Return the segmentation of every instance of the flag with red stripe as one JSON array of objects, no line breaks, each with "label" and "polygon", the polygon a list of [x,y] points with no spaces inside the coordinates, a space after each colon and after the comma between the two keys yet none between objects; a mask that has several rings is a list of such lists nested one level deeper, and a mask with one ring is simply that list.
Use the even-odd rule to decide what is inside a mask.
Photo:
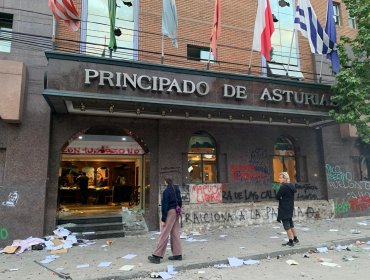
[{"label": "flag with red stripe", "polygon": [[210,43],[212,51],[213,56],[216,58],[217,42],[218,38],[219,39],[221,31],[221,0],[215,0],[215,9],[214,16],[213,27],[210,40],[211,41]]},{"label": "flag with red stripe", "polygon": [[272,46],[271,45],[271,37],[274,31],[274,26],[272,14],[269,0],[259,0],[258,3],[257,14],[255,24],[253,42],[252,49],[260,52],[267,59],[265,60],[270,60],[270,54]]},{"label": "flag with red stripe", "polygon": [[64,20],[70,30],[75,31],[79,29],[80,25],[80,21],[77,9],[76,9],[74,4],[72,0],[48,0],[48,4],[55,18],[60,20]]}]

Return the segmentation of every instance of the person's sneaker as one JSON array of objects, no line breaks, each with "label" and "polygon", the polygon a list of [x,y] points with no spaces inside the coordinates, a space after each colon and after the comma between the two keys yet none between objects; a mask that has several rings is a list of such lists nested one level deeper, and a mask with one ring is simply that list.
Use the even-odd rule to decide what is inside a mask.
[{"label": "person's sneaker", "polygon": [[293,247],[294,246],[294,242],[290,242],[290,241],[281,245],[286,246]]},{"label": "person's sneaker", "polygon": [[148,260],[152,263],[159,264],[160,262],[160,257],[153,255],[152,256],[148,256]]},{"label": "person's sneaker", "polygon": [[169,256],[168,259],[171,260],[182,260],[182,255],[178,255],[174,256]]},{"label": "person's sneaker", "polygon": [[293,242],[296,244],[300,243],[299,242],[298,238],[294,238],[296,239],[293,239]]}]

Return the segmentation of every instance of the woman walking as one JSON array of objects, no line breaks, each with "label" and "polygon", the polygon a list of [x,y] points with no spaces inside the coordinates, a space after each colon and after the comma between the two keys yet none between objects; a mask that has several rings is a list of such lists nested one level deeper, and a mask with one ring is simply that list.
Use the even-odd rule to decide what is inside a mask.
[{"label": "woman walking", "polygon": [[176,189],[173,185],[172,179],[168,178],[167,177],[166,182],[167,186],[163,193],[162,198],[162,204],[161,231],[158,242],[157,246],[152,255],[148,257],[149,261],[153,263],[159,264],[165,253],[166,248],[168,241],[169,235],[170,237],[171,250],[173,255],[169,257],[169,260],[182,260],[182,251],[180,239],[180,230],[179,217],[181,213],[182,202],[180,190],[177,186]]}]

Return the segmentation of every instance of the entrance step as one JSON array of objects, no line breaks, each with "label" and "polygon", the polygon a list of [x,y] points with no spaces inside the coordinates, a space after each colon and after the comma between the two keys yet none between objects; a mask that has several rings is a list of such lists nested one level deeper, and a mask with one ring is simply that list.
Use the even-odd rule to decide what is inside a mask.
[{"label": "entrance step", "polygon": [[125,237],[125,232],[123,226],[122,219],[121,215],[117,216],[97,217],[70,218],[58,219],[58,225],[60,225],[72,232],[76,233],[76,237],[82,239],[101,239],[110,238]]}]

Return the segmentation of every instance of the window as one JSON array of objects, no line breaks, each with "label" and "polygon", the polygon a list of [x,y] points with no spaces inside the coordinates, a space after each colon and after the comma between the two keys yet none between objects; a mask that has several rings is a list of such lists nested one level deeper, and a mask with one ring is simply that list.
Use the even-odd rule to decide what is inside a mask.
[{"label": "window", "polygon": [[284,172],[288,172],[291,182],[297,182],[296,169],[296,158],[295,151],[294,147],[292,143],[288,138],[284,137],[280,137],[276,142],[274,147],[273,166],[274,182],[278,182],[279,174],[284,171]]},{"label": "window", "polygon": [[361,143],[359,146],[360,155],[352,157],[353,163],[353,174],[354,180],[366,181],[370,181],[370,145],[368,144]]},{"label": "window", "polygon": [[3,52],[10,53],[11,49],[12,34],[13,22],[13,16],[12,14],[2,13],[0,11],[0,52]]},{"label": "window", "polygon": [[209,59],[212,63],[214,62],[214,58],[212,52],[210,52],[210,48],[192,45],[187,45],[187,59],[189,60],[193,60],[205,62],[208,62]]},{"label": "window", "polygon": [[[81,36],[81,41],[86,43],[81,45],[81,52],[92,55],[105,56],[109,56],[109,51],[108,47],[104,48],[104,45],[109,45],[110,35],[110,25],[108,5],[106,0],[83,0]],[[112,53],[112,58],[134,59],[137,55],[137,51],[133,50],[137,48],[137,13],[136,1],[125,1],[126,5],[121,1],[115,1],[117,2],[115,27],[119,29],[122,35],[116,37],[117,51]]]},{"label": "window", "polygon": [[340,19],[340,5],[337,3],[333,3],[333,10],[334,14],[333,15],[336,25],[340,25],[341,24]]},{"label": "window", "polygon": [[356,18],[355,17],[351,17],[350,12],[349,10],[348,12],[348,23],[349,27],[350,27],[354,29],[358,29],[357,28]]},{"label": "window", "polygon": [[294,27],[295,9],[293,0],[289,0],[285,1],[270,1],[272,11],[274,18],[274,24],[275,30],[271,38],[272,48],[270,61],[267,64],[269,76],[286,76],[287,65],[289,64],[289,69],[288,76],[300,79],[304,79],[300,69],[298,54],[298,40],[297,36],[294,36]]},{"label": "window", "polygon": [[188,155],[187,153],[188,169],[190,183],[218,183],[218,173],[217,162],[216,147],[214,139],[208,134],[204,132],[196,132],[190,139],[189,144]]}]

